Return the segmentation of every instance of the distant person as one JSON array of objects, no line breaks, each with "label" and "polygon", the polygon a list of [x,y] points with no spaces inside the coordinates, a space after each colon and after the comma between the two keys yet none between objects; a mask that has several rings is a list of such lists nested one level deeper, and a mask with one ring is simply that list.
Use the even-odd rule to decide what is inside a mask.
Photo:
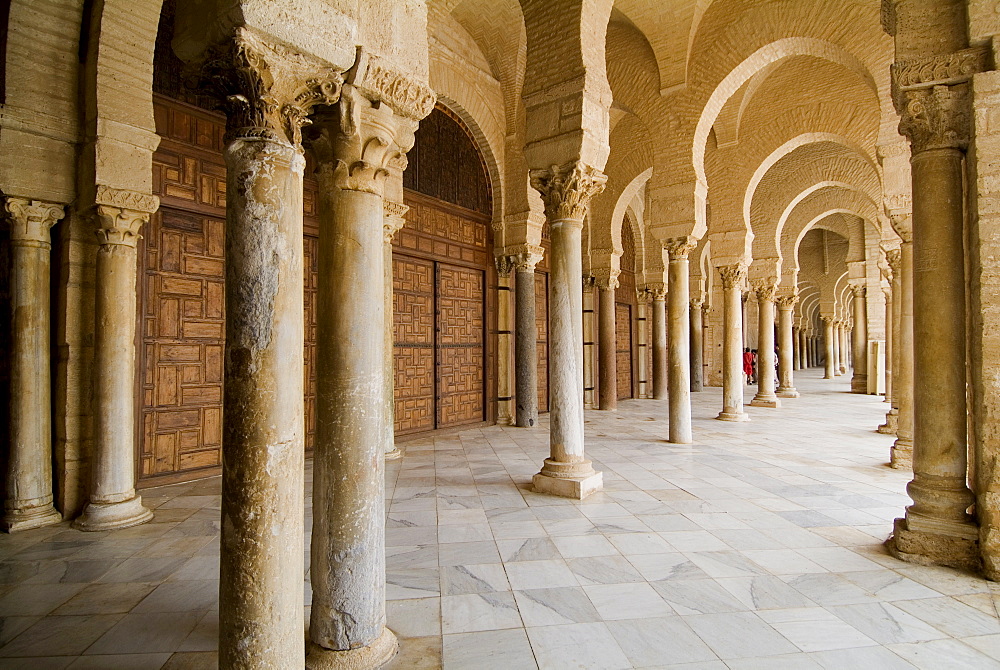
[{"label": "distant person", "polygon": [[751,349],[751,365],[752,379],[750,383],[754,384],[758,384],[758,353],[757,349]]},{"label": "distant person", "polygon": [[753,377],[753,355],[751,352],[750,348],[745,348],[743,355],[743,369],[746,379],[746,384],[751,384]]}]

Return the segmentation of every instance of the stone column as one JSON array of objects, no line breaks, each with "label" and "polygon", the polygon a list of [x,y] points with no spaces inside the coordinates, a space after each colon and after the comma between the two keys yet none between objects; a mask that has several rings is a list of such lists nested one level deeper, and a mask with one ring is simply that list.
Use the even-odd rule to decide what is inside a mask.
[{"label": "stone column", "polygon": [[607,179],[600,171],[581,162],[573,162],[560,166],[531,172],[531,184],[542,196],[550,229],[551,249],[549,333],[550,341],[550,456],[533,480],[534,491],[581,499],[602,488],[602,474],[595,471],[584,453],[583,380],[583,352],[581,231],[591,198],[602,191]]},{"label": "stone column", "polygon": [[887,542],[891,553],[904,560],[969,568],[979,567],[978,528],[968,511],[974,500],[968,484],[966,313],[964,234],[965,218],[965,154],[972,133],[970,91],[971,74],[987,69],[988,47],[969,48],[965,3],[958,0],[908,0],[894,3],[896,61],[892,67],[893,98],[901,117],[899,131],[910,139],[912,188],[913,400],[913,479],[906,488],[913,501],[904,518],[896,520],[893,537]]},{"label": "stone column", "polygon": [[516,425],[520,427],[534,427],[538,421],[538,372],[535,279],[535,267],[543,258],[542,247],[526,246],[524,250],[512,258],[515,270],[515,377]]},{"label": "stone column", "polygon": [[666,288],[663,283],[651,283],[647,285],[652,297],[651,309],[652,315],[652,335],[651,342],[653,349],[652,354],[653,362],[652,379],[653,399],[666,399],[668,395],[667,344]]},{"label": "stone column", "polygon": [[651,393],[650,376],[651,372],[648,361],[649,345],[648,293],[644,287],[637,289],[636,342],[637,346],[637,367],[639,379],[639,398],[647,399],[652,397]]},{"label": "stone column", "polygon": [[858,394],[867,394],[868,390],[867,369],[868,365],[867,346],[868,342],[866,288],[862,285],[853,285],[851,289],[853,297],[853,325],[851,348],[851,356],[853,371],[851,383],[851,392]]},{"label": "stone column", "polygon": [[[340,76],[323,64],[270,44],[248,29],[239,29],[232,41],[211,51],[205,65],[205,78],[228,104],[225,158],[227,173],[226,254],[226,343],[224,373],[223,459],[221,514],[219,621],[219,668],[228,669],[304,667],[305,663],[303,589],[304,454],[303,273],[302,191],[305,162],[300,143],[300,127],[313,103],[333,103],[340,94]],[[372,302],[383,304],[380,245]],[[369,338],[381,369],[383,333]],[[382,386],[372,389],[374,412],[382,416]],[[382,462],[382,434],[371,436],[378,463]],[[378,245],[382,244],[380,208],[377,213]],[[376,329],[383,323],[380,312]]]},{"label": "stone column", "polygon": [[10,279],[11,308],[10,371],[10,410],[9,447],[6,478],[6,496],[2,528],[9,533],[60,523],[63,519],[53,504],[50,352],[51,345],[50,300],[50,230],[65,213],[62,205],[10,196],[4,204],[10,220],[11,252]]},{"label": "stone column", "polygon": [[[894,370],[896,365],[895,354],[897,347],[895,342],[897,325],[895,315],[897,311],[898,295],[891,288],[884,290],[886,301],[886,358],[885,371],[886,384],[884,401],[890,404],[890,408],[886,414],[886,421],[877,427],[877,432],[884,434],[895,434],[897,428],[898,412],[893,398],[895,390]],[[890,285],[894,287],[896,280],[895,273],[889,273]],[[888,259],[889,254],[895,252],[898,257],[898,250],[891,250],[886,253]]]},{"label": "stone column", "polygon": [[385,509],[383,427],[388,421],[385,410],[385,329],[383,195],[388,166],[403,164],[409,144],[395,144],[401,121],[388,105],[372,103],[357,86],[345,83],[341,99],[332,112],[317,116],[312,144],[317,163],[320,220],[317,349],[317,435],[314,453],[311,558],[312,602],[306,668],[378,667],[394,654],[398,643],[385,625]]},{"label": "stone column", "polygon": [[812,366],[811,355],[811,338],[804,327],[800,327],[798,334],[799,346],[799,369],[805,369]]},{"label": "stone column", "polygon": [[758,356],[757,360],[758,390],[751,402],[751,406],[775,408],[780,407],[781,403],[775,392],[775,355],[774,330],[775,322],[774,313],[776,289],[776,285],[763,281],[753,281],[753,287],[757,297],[758,311]]},{"label": "stone column", "polygon": [[[791,353],[790,357],[791,363],[791,370],[794,371],[800,369],[800,357],[799,328],[793,325],[791,328],[791,335],[790,339],[791,345]],[[779,368],[781,365],[780,360],[781,338],[781,334],[779,330]],[[780,329],[780,321],[781,317],[780,312],[780,305],[779,308],[779,327]],[[779,385],[780,387],[780,371],[779,369]]]},{"label": "stone column", "polygon": [[793,308],[798,299],[798,295],[785,295],[777,298],[778,314],[778,328],[779,340],[778,347],[780,359],[779,364],[779,386],[775,395],[784,398],[795,398],[800,396],[794,386],[793,376],[794,342],[798,339],[793,331]]},{"label": "stone column", "polygon": [[891,386],[887,386],[887,393],[890,397],[891,408],[887,414],[886,423],[878,429],[880,433],[896,435],[898,431],[901,360],[901,305],[903,301],[902,290],[901,252],[898,248],[887,251],[887,259],[891,272],[891,314],[888,321],[887,334],[887,340],[890,344],[890,348],[887,353],[891,355],[891,376],[887,374],[887,379],[891,379]]},{"label": "stone column", "polygon": [[895,468],[911,468],[913,449],[913,399],[914,383],[913,352],[913,256],[912,233],[908,216],[897,214],[893,219],[894,227],[901,236],[902,241],[899,256],[899,301],[900,305],[897,362],[895,380],[895,399],[898,404],[896,439],[890,451],[890,464]]},{"label": "stone column", "polygon": [[834,376],[840,376],[845,373],[842,369],[844,336],[843,335],[843,324],[840,320],[834,322]]},{"label": "stone column", "polygon": [[496,419],[497,425],[516,426],[516,413],[515,334],[516,324],[515,307],[515,294],[513,264],[510,256],[505,254],[494,255],[497,279],[496,318],[497,339],[496,344],[497,358],[497,383],[496,390],[497,398]]},{"label": "stone column", "polygon": [[[131,527],[148,521],[154,516],[143,504],[135,489],[135,415],[136,371],[135,367],[137,242],[140,230],[158,204],[158,200],[151,195],[99,189],[96,216],[99,245],[96,262],[94,393],[95,444],[91,465],[91,488],[88,505],[73,525],[79,530],[98,531]],[[139,203],[139,208],[126,208],[125,203]]]},{"label": "stone column", "polygon": [[691,381],[690,388],[692,392],[701,392],[703,388],[703,351],[704,341],[703,318],[703,300],[693,298],[690,302],[690,359]]},{"label": "stone column", "polygon": [[597,327],[595,317],[595,302],[596,304],[594,277],[588,274],[581,276],[582,303],[583,371],[583,387],[584,409],[597,409],[595,376],[597,376],[596,345]]},{"label": "stone column", "polygon": [[595,270],[595,284],[599,295],[598,313],[599,321],[598,325],[599,387],[599,410],[616,411],[618,394],[617,381],[617,345],[615,292],[618,287],[618,270],[609,268]]},{"label": "stone column", "polygon": [[716,418],[725,421],[748,421],[749,417],[743,410],[744,379],[742,357],[744,345],[742,312],[743,308],[742,287],[747,275],[747,268],[743,263],[719,267],[723,288],[723,409]]},{"label": "stone column", "polygon": [[668,284],[669,288],[667,311],[668,336],[669,442],[687,444],[693,441],[691,418],[691,367],[690,338],[689,264],[688,255],[697,247],[697,241],[690,236],[666,240],[663,245],[668,254]]},{"label": "stone column", "polygon": [[824,379],[833,379],[836,375],[836,362],[838,345],[837,344],[836,328],[833,317],[828,316],[824,316],[820,318],[824,324],[825,366],[825,370]]},{"label": "stone column", "polygon": [[394,315],[394,302],[393,257],[392,242],[394,236],[405,224],[405,215],[410,207],[384,197],[383,202],[383,309],[384,326],[383,373],[383,411],[382,434],[384,458],[388,460],[394,460],[402,457],[402,451],[395,445],[395,399],[394,388],[395,364]]},{"label": "stone column", "polygon": [[892,296],[890,288],[884,288],[883,293],[885,304],[885,312],[884,316],[885,326],[885,341],[884,354],[885,360],[884,367],[885,389],[883,402],[889,403],[891,408],[892,384],[892,353],[893,345],[892,341],[893,337],[892,328]]}]

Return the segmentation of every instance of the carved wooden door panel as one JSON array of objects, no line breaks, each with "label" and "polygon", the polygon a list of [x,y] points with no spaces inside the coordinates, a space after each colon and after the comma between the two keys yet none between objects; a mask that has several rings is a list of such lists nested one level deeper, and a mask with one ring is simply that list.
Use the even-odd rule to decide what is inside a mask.
[{"label": "carved wooden door panel", "polygon": [[633,398],[632,378],[632,305],[625,303],[616,303],[616,355],[617,377],[617,395],[619,399]]},{"label": "carved wooden door panel", "polygon": [[548,274],[543,272],[535,272],[535,296],[537,345],[538,408],[540,412],[548,412]]},{"label": "carved wooden door panel", "polygon": [[317,380],[316,375],[316,359],[317,323],[316,297],[318,282],[318,236],[311,234],[307,226],[307,234],[303,237],[304,247],[303,265],[304,283],[304,407],[305,429],[305,448],[310,451],[315,445]]},{"label": "carved wooden door panel", "polygon": [[393,298],[395,413],[395,429],[398,435],[432,430],[435,426],[434,396],[435,392],[434,370],[435,366],[434,262],[396,254],[393,254]]},{"label": "carved wooden door panel", "polygon": [[437,263],[437,369],[436,373],[437,393],[437,427],[442,428],[484,421],[485,400],[484,359],[485,352],[484,271]]}]

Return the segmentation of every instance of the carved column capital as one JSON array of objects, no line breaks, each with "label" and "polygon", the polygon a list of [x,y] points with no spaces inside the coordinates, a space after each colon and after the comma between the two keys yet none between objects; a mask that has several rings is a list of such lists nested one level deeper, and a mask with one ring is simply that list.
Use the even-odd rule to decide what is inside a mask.
[{"label": "carved column capital", "polygon": [[250,29],[238,28],[233,39],[212,49],[201,67],[200,77],[223,103],[227,116],[226,142],[240,137],[249,138],[259,137],[287,143],[297,147],[301,144],[301,128],[308,123],[307,116],[316,104],[333,104],[340,98],[343,81],[343,74],[318,61],[282,45],[270,43]]},{"label": "carved column capital", "polygon": [[383,210],[384,216],[383,221],[384,243],[391,244],[395,234],[405,225],[405,216],[409,209],[407,205],[386,199],[383,199]]},{"label": "carved column capital", "polygon": [[704,300],[700,298],[693,298],[689,300],[691,309],[702,309],[704,306]]},{"label": "carved column capital", "polygon": [[721,266],[718,269],[721,277],[723,288],[728,290],[735,289],[740,289],[747,276],[748,269],[746,265],[741,263],[731,265]]},{"label": "carved column capital", "polygon": [[599,170],[580,161],[574,161],[560,166],[553,165],[549,169],[530,170],[530,182],[532,187],[540,193],[545,207],[546,217],[551,221],[575,221],[581,224],[586,215],[592,198],[604,190],[608,177]]},{"label": "carved column capital", "polygon": [[779,309],[792,309],[799,299],[798,295],[793,294],[791,295],[782,295],[777,297],[775,301]]},{"label": "carved column capital", "polygon": [[515,269],[520,272],[533,272],[536,266],[544,257],[544,251],[542,247],[535,245],[525,244],[512,247],[507,249],[510,261]]},{"label": "carved column capital", "polygon": [[136,247],[142,225],[148,222],[151,213],[108,205],[98,204],[94,211],[97,225],[96,232],[100,246],[117,246]]},{"label": "carved column capital", "polygon": [[913,155],[927,150],[944,148],[964,150],[968,147],[971,131],[971,107],[966,85],[958,86],[936,86],[932,89],[924,89],[909,91],[903,94],[903,106],[900,112],[899,133],[910,138]]},{"label": "carved column capital", "polygon": [[664,250],[668,252],[670,261],[681,260],[686,260],[691,252],[697,247],[697,241],[694,237],[688,236],[673,238],[663,241],[662,246]]},{"label": "carved column capital", "polygon": [[886,258],[893,278],[897,276],[901,268],[901,253],[900,249],[890,249],[886,251]]},{"label": "carved column capital", "polygon": [[827,325],[838,325],[834,317],[826,315],[827,316],[820,316],[820,320]]},{"label": "carved column capital", "polygon": [[646,291],[650,294],[653,301],[665,301],[667,288],[665,283],[660,282],[646,283]]},{"label": "carved column capital", "polygon": [[50,230],[64,215],[65,210],[63,205],[24,198],[14,197],[7,197],[4,202],[4,208],[11,222],[11,241],[16,244],[50,245]]},{"label": "carved column capital", "polygon": [[590,272],[594,277],[594,282],[600,290],[605,291],[618,288],[620,285],[618,282],[618,276],[622,272],[613,268],[592,268]]},{"label": "carved column capital", "polygon": [[864,298],[867,293],[867,287],[863,284],[851,284],[849,288],[854,298]]},{"label": "carved column capital", "polygon": [[758,302],[774,302],[778,286],[769,280],[751,280],[751,286],[757,298]]}]

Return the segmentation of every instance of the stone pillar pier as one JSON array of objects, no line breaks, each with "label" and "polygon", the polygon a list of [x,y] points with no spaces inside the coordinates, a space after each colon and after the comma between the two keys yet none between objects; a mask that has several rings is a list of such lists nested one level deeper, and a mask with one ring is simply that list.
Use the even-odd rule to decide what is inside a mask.
[{"label": "stone pillar pier", "polygon": [[346,83],[335,111],[317,116],[312,145],[317,161],[320,218],[317,353],[317,433],[314,459],[311,555],[312,602],[306,668],[378,667],[394,654],[398,644],[385,625],[385,539],[383,429],[389,418],[385,414],[385,305],[382,281],[384,274],[383,188],[389,164],[404,164],[409,142],[401,147],[395,143],[400,120],[389,106],[373,104],[356,86]]},{"label": "stone pillar pier", "polygon": [[581,162],[572,162],[565,165],[531,172],[531,184],[542,195],[551,235],[550,318],[550,456],[533,480],[534,491],[581,499],[603,487],[602,474],[595,471],[584,453],[583,378],[583,353],[581,231],[591,198],[603,190],[607,178],[599,171]]},{"label": "stone pillar pier", "polygon": [[703,356],[704,335],[703,324],[703,302],[699,299],[691,299],[690,304],[690,360],[691,382],[690,388],[692,392],[701,392],[703,388]]},{"label": "stone pillar pier", "polygon": [[862,285],[855,285],[850,288],[853,296],[853,325],[851,348],[851,356],[853,371],[851,383],[851,392],[857,394],[867,394],[868,390],[867,369],[868,365],[867,346],[868,335],[867,318],[866,287]]},{"label": "stone pillar pier", "polygon": [[618,287],[618,271],[612,268],[595,271],[595,283],[599,296],[598,313],[599,321],[598,325],[599,387],[599,410],[617,411],[618,390],[617,385],[617,347],[615,291]]},{"label": "stone pillar pier", "polygon": [[[801,355],[799,336],[799,328],[793,325],[791,329],[791,357],[791,370],[794,371],[800,369],[800,353]],[[781,334],[779,330],[779,369],[781,365],[780,361],[781,339]],[[781,316],[779,307],[779,328]],[[779,386],[780,384],[780,370],[779,372]]]},{"label": "stone pillar pier", "polygon": [[51,324],[50,319],[50,230],[64,215],[63,205],[12,197],[6,199],[5,208],[10,220],[11,250],[10,280],[12,329],[10,343],[10,411],[9,446],[6,480],[6,496],[2,528],[9,533],[60,523],[62,518],[53,505],[50,349]]},{"label": "stone pillar pier", "polygon": [[[94,377],[95,446],[91,466],[91,489],[88,503],[82,514],[73,524],[75,528],[86,531],[99,531],[131,527],[148,521],[154,516],[143,504],[135,489],[135,414],[136,372],[135,368],[137,243],[140,229],[158,205],[158,200],[151,195],[99,189],[96,216],[99,245],[96,262],[95,346]],[[142,209],[122,206],[125,202],[138,203]],[[102,200],[119,204],[101,204]]]},{"label": "stone pillar pier", "polygon": [[719,267],[723,288],[723,409],[716,418],[725,421],[748,421],[749,417],[743,410],[744,377],[742,359],[744,339],[742,313],[743,308],[742,287],[747,275],[747,268],[743,263]]},{"label": "stone pillar pier", "polygon": [[824,316],[820,318],[824,324],[825,362],[824,379],[833,379],[836,375],[836,363],[838,344],[837,346],[836,328],[833,317],[828,316]]},{"label": "stone pillar pier", "polygon": [[392,252],[392,241],[395,235],[405,224],[405,215],[410,208],[404,204],[385,198],[383,202],[383,297],[384,301],[383,314],[384,321],[383,380],[383,417],[382,428],[384,457],[388,460],[394,460],[402,457],[402,451],[395,445],[395,402],[394,385],[395,367],[394,312],[394,290]]},{"label": "stone pillar pier", "polygon": [[689,254],[698,244],[694,238],[684,237],[665,241],[664,248],[669,254],[668,277],[668,338],[669,438],[669,442],[685,444],[693,442],[691,419],[690,316],[689,287]]},{"label": "stone pillar pier", "polygon": [[[255,33],[242,27],[231,41],[211,50],[204,66],[204,77],[228,106],[224,156],[227,170],[226,257],[226,342],[224,372],[223,454],[221,517],[219,621],[219,667],[224,670],[303,667],[305,663],[303,589],[304,454],[303,353],[303,238],[302,203],[304,162],[299,129],[314,103],[331,104],[339,98],[341,77],[326,65],[267,43]],[[368,336],[380,370],[382,365],[382,203],[375,213],[377,271],[371,300],[379,308],[375,337]],[[383,389],[380,384],[369,389],[373,412],[382,415]],[[382,464],[383,439],[380,431],[371,436],[376,463]]]},{"label": "stone pillar pier", "polygon": [[[895,382],[896,352],[898,348],[896,342],[898,324],[896,318],[899,298],[898,291],[890,289],[884,291],[886,302],[886,373],[885,402],[890,403],[890,409],[886,412],[886,422],[878,426],[877,431],[882,434],[895,434],[898,423],[898,410],[894,399],[895,391]],[[891,272],[889,279],[891,287],[896,288],[897,276],[898,272]],[[891,250],[886,253],[887,258],[894,252],[897,257],[896,265],[898,266],[898,250]],[[889,261],[891,269],[894,262]]]},{"label": "stone pillar pier", "polygon": [[892,295],[890,289],[884,288],[883,293],[885,304],[885,312],[884,316],[885,324],[885,362],[884,367],[885,389],[883,402],[889,403],[891,408],[892,384],[892,353],[893,345],[892,341],[893,337],[892,326]]},{"label": "stone pillar pier", "polygon": [[891,69],[895,105],[901,116],[899,131],[910,139],[912,188],[913,411],[913,479],[906,488],[913,501],[904,518],[896,520],[893,537],[887,543],[892,554],[904,560],[968,568],[979,567],[978,528],[968,511],[974,500],[968,485],[966,314],[964,233],[965,219],[965,154],[972,132],[970,90],[971,74],[987,69],[988,47],[969,49],[965,3],[958,0],[911,0],[894,2],[896,60]]},{"label": "stone pillar pier", "polygon": [[901,352],[901,304],[903,300],[901,284],[902,279],[901,264],[901,254],[899,249],[892,249],[887,252],[887,259],[891,272],[891,312],[888,323],[887,332],[887,340],[891,345],[887,352],[891,357],[891,375],[887,375],[887,379],[891,379],[891,385],[887,385],[887,391],[891,404],[891,408],[887,414],[885,431],[881,425],[878,432],[895,435],[898,431],[900,382]]},{"label": "stone pillar pier", "polygon": [[913,355],[913,257],[912,230],[907,216],[898,215],[893,218],[894,227],[901,236],[902,241],[899,256],[899,301],[900,305],[897,362],[895,380],[895,399],[898,404],[896,439],[890,451],[890,465],[895,468],[912,468],[914,418],[913,416],[914,378]]},{"label": "stone pillar pier", "polygon": [[795,398],[800,396],[794,386],[793,375],[793,362],[795,358],[794,343],[797,339],[797,333],[793,332],[793,308],[798,299],[797,295],[786,295],[777,298],[778,312],[778,328],[779,340],[778,347],[780,359],[779,364],[780,379],[776,395],[783,398]]},{"label": "stone pillar pier", "polygon": [[775,408],[780,407],[781,403],[775,392],[775,354],[774,331],[775,320],[774,314],[776,286],[767,282],[753,281],[753,287],[757,298],[758,310],[758,336],[757,345],[758,349],[757,370],[758,390],[751,402],[751,406]]},{"label": "stone pillar pier", "polygon": [[515,377],[516,425],[520,427],[534,427],[538,421],[538,373],[535,281],[535,266],[543,259],[543,251],[541,247],[530,246],[512,258],[515,270]]},{"label": "stone pillar pier", "polygon": [[652,356],[653,360],[652,381],[653,399],[666,399],[668,395],[667,342],[666,286],[661,283],[651,283],[647,285],[651,293],[652,299],[651,307],[652,315]]}]

